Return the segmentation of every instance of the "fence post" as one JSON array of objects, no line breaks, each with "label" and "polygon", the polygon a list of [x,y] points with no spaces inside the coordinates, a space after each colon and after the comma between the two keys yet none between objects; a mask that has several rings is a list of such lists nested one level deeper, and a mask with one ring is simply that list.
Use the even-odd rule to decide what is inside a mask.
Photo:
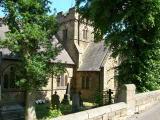
[{"label": "fence post", "polygon": [[123,85],[118,93],[117,103],[118,102],[123,102],[127,103],[127,115],[130,116],[134,114],[135,112],[135,92],[136,88],[134,84],[127,84]]}]

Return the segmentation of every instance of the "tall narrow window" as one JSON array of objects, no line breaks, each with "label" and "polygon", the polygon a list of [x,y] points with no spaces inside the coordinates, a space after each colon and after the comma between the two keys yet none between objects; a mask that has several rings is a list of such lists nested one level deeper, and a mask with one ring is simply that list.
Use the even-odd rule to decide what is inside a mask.
[{"label": "tall narrow window", "polygon": [[82,89],[85,89],[85,85],[86,87],[85,82],[85,77],[83,75],[82,80],[82,84],[81,82],[82,86]]},{"label": "tall narrow window", "polygon": [[86,78],[86,89],[89,89],[90,84],[90,80],[88,76]]},{"label": "tall narrow window", "polygon": [[68,35],[67,34],[68,30],[66,29],[64,30],[63,31],[63,42],[65,43],[67,40]]},{"label": "tall narrow window", "polygon": [[67,86],[68,80],[68,76],[66,74],[65,76],[65,86]]},{"label": "tall narrow window", "polygon": [[10,69],[10,88],[15,88],[15,81],[16,83],[15,79],[16,80],[15,76],[16,78],[15,74],[15,70],[12,66]]},{"label": "tall narrow window", "polygon": [[83,32],[83,39],[87,39],[87,29],[84,29]]},{"label": "tall narrow window", "polygon": [[9,86],[9,78],[7,74],[5,74],[4,77],[4,84],[3,82],[4,88],[8,88]]},{"label": "tall narrow window", "polygon": [[57,77],[57,87],[61,86],[60,85],[60,79],[61,79],[59,75]]},{"label": "tall narrow window", "polygon": [[64,86],[64,75],[61,75],[61,86]]},{"label": "tall narrow window", "polygon": [[68,80],[68,76],[66,75],[65,77],[64,74],[61,75],[57,76],[57,87],[62,87],[67,86]]},{"label": "tall narrow window", "polygon": [[81,82],[82,86],[82,89],[89,89],[90,87],[90,80],[88,76],[86,76],[84,77],[83,75],[82,80],[82,84]]}]

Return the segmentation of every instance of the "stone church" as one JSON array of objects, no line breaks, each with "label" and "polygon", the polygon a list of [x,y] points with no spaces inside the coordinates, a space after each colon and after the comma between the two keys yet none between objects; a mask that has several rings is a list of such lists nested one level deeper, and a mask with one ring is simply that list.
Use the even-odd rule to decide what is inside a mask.
[{"label": "stone church", "polygon": [[[57,20],[59,24],[59,29],[56,35],[53,36],[53,43],[57,42],[61,44],[65,48],[61,52],[56,58],[57,59],[50,61],[55,64],[55,63],[60,62],[65,65],[66,71],[64,74],[57,76],[52,76],[48,81],[48,85],[38,90],[37,91],[37,99],[46,99],[50,100],[52,94],[56,91],[62,101],[64,95],[66,91],[67,85],[68,83],[70,86],[70,91],[75,90],[82,93],[83,100],[88,101],[94,101],[97,91],[101,93],[109,89],[115,89],[117,84],[114,78],[115,72],[115,68],[117,64],[117,61],[111,57],[111,51],[105,47],[105,44],[103,40],[99,42],[94,43],[94,33],[93,35],[94,28],[88,23],[84,20],[80,20],[79,15],[73,7],[65,14],[61,12],[57,14]],[[1,103],[13,102],[17,102],[22,103],[24,100],[22,96],[24,96],[24,91],[20,89],[16,86],[14,82],[17,77],[14,71],[19,61],[19,57],[13,54],[6,48],[4,49],[0,49],[0,92],[0,97]],[[0,17],[0,37],[3,38],[5,37],[5,32],[8,32],[8,27],[4,25]]]}]

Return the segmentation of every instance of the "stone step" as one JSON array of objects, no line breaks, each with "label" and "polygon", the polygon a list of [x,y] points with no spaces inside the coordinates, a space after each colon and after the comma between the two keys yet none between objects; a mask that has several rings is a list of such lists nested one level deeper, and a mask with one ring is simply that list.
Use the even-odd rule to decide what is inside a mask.
[{"label": "stone step", "polygon": [[4,120],[24,120],[24,108],[22,106],[18,105],[4,105],[6,106],[2,106],[1,109],[1,119]]}]

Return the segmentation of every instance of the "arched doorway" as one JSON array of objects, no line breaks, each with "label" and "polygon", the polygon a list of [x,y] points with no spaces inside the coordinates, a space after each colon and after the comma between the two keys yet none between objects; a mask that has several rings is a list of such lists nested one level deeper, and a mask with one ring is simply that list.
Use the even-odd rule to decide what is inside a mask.
[{"label": "arched doorway", "polygon": [[18,64],[10,64],[6,65],[5,67],[3,67],[1,75],[1,81],[2,97],[2,104],[7,104],[20,103],[20,104],[22,103],[23,105],[24,101],[24,91],[22,91],[16,83],[19,81],[19,76],[18,72],[19,74],[18,69],[19,71],[18,67],[19,68]]}]

